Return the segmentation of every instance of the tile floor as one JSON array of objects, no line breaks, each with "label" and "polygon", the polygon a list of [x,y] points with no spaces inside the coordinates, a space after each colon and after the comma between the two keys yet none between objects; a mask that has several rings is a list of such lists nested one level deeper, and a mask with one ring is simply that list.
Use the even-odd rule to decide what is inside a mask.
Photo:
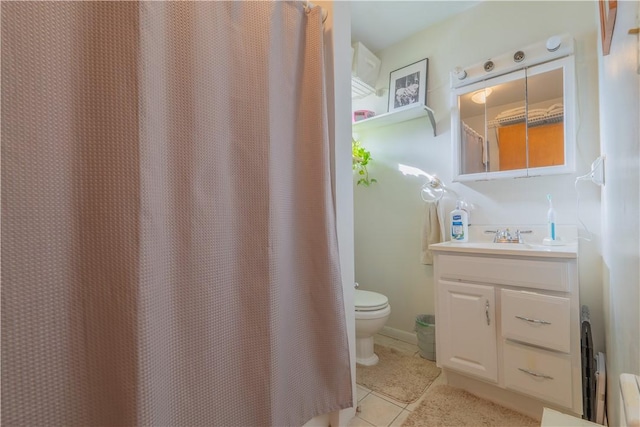
[{"label": "tile floor", "polygon": [[[347,426],[354,427],[368,427],[375,426],[392,427],[401,426],[412,411],[416,409],[431,387],[436,384],[442,384],[446,383],[446,379],[442,373],[430,386],[417,401],[409,404],[399,402],[393,399],[379,394],[357,384],[357,399],[360,410]],[[378,334],[374,338],[375,343],[387,346],[403,352],[413,354],[417,356],[418,349],[416,345],[411,344]]]}]

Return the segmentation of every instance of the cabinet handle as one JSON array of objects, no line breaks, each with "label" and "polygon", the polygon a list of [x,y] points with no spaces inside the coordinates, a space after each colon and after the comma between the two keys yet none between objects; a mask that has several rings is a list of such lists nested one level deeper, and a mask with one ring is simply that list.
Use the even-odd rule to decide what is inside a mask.
[{"label": "cabinet handle", "polygon": [[486,300],[485,308],[485,312],[486,316],[487,325],[490,325],[489,308],[490,307],[489,302],[490,301]]},{"label": "cabinet handle", "polygon": [[547,325],[549,325],[552,323],[544,320],[532,319],[526,317],[515,315],[515,318],[526,321],[532,323]]},{"label": "cabinet handle", "polygon": [[526,369],[520,368],[517,369],[523,372],[532,376],[540,378],[553,380],[554,378],[550,376],[543,374],[539,374]]}]

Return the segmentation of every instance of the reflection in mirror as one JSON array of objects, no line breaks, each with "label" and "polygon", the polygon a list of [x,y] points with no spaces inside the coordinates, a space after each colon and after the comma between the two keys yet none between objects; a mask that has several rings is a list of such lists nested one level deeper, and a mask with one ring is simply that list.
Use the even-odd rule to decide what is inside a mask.
[{"label": "reflection in mirror", "polygon": [[484,89],[477,91],[460,96],[459,103],[461,123],[461,157],[462,173],[466,174],[484,172],[488,171],[488,146],[486,145],[485,124],[485,112],[486,100],[489,95],[490,90]]},{"label": "reflection in mirror", "polygon": [[536,67],[531,67],[518,77],[511,80],[505,76],[500,83],[463,94],[458,97],[460,120],[460,152],[461,174],[468,174],[516,170],[524,170],[530,168],[565,165],[564,133],[563,68],[558,68],[543,72],[538,72]]},{"label": "reflection in mirror", "polygon": [[[563,80],[562,69],[556,69],[548,72],[537,74],[527,72],[526,84],[527,102],[522,99],[513,104],[503,104],[487,110],[487,115],[489,119],[489,136],[495,129],[495,137],[498,142],[499,152],[499,168],[491,170],[507,170],[564,165],[564,141],[563,118],[564,114],[563,99]],[[523,93],[523,80],[515,82],[514,94]],[[528,116],[525,121],[525,110]]]},{"label": "reflection in mirror", "polygon": [[522,78],[492,87],[495,95],[488,99],[487,108],[487,123],[490,151],[491,171],[500,171],[526,168],[526,144],[527,140],[524,119],[526,104],[526,78]]},{"label": "reflection in mirror", "polygon": [[[463,174],[518,169],[526,169],[526,133],[523,129],[517,133],[507,126],[520,120],[524,124],[525,94],[526,94],[525,79],[521,78],[492,86],[469,93],[460,96],[461,139],[461,161]],[[519,118],[514,119],[512,114],[519,114]]]},{"label": "reflection in mirror", "polygon": [[528,76],[527,80],[528,92],[528,168],[562,165],[565,163],[564,152],[564,133],[563,76],[562,69],[556,69],[550,71]]}]

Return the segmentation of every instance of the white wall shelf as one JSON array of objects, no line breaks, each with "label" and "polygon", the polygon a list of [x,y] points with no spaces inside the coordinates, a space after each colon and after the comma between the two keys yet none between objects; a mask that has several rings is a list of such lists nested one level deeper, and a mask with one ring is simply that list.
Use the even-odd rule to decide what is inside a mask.
[{"label": "white wall shelf", "polygon": [[360,78],[352,76],[352,99],[359,99],[376,93],[375,88],[360,79]]},{"label": "white wall shelf", "polygon": [[369,130],[394,124],[422,117],[428,116],[435,138],[436,134],[436,123],[434,113],[434,111],[428,107],[423,105],[418,105],[408,108],[379,115],[353,123],[352,128],[354,132]]}]

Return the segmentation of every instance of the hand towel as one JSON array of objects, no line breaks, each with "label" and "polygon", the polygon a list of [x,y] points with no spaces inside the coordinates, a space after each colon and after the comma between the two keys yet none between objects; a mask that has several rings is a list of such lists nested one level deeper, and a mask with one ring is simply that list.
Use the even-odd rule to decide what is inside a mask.
[{"label": "hand towel", "polygon": [[422,241],[421,262],[422,264],[431,265],[433,264],[433,255],[432,251],[428,249],[430,244],[433,244],[441,242],[441,232],[440,223],[438,217],[438,202],[427,202],[425,205],[425,215],[422,230]]}]

